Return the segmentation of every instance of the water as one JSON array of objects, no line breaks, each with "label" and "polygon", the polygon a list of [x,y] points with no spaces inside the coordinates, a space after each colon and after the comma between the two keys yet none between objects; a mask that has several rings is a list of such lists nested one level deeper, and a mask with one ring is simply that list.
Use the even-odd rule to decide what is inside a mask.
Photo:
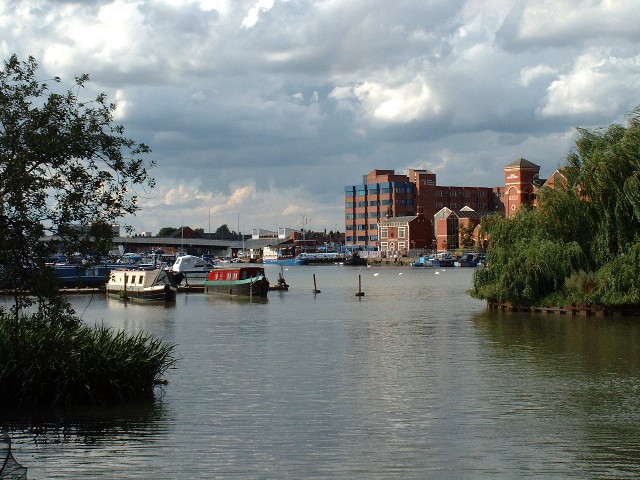
[{"label": "water", "polygon": [[[174,307],[126,304],[99,296],[74,298],[74,304],[88,324],[101,323],[131,332],[142,329],[177,344],[181,358],[178,368],[165,374],[170,384],[159,391],[155,405],[89,409],[0,420],[0,429],[12,435],[16,459],[29,468],[29,478],[260,479],[343,478],[347,479],[500,478],[637,478],[640,474],[640,324],[637,319],[573,318],[492,313],[465,293],[471,284],[472,269],[448,269],[436,275],[434,269],[321,267],[290,267],[284,274],[291,288],[287,293],[271,292],[266,303],[234,301],[197,294],[180,294]],[[267,267],[268,277],[274,282],[279,269]],[[357,298],[359,274],[365,295]],[[320,294],[312,294],[314,272]]]}]

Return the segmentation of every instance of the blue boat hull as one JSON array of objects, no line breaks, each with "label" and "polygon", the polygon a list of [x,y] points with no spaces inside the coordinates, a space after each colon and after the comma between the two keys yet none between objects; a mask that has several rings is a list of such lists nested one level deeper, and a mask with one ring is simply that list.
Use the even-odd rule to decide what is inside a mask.
[{"label": "blue boat hull", "polygon": [[277,265],[282,266],[289,266],[308,265],[309,261],[305,259],[295,258],[289,258],[287,259],[273,259],[263,260],[263,264]]}]

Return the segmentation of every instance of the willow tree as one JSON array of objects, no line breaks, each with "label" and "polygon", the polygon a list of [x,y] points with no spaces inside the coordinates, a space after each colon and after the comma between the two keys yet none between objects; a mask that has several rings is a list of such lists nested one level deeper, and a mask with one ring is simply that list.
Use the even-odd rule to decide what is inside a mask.
[{"label": "willow tree", "polygon": [[39,299],[40,312],[61,305],[51,270],[45,267],[48,257],[57,251],[98,257],[107,253],[111,239],[111,225],[127,214],[134,214],[139,208],[136,194],[152,189],[154,181],[147,171],[153,162],[147,163],[142,157],[150,151],[148,147],[124,136],[124,127],[114,124],[115,105],[108,102],[104,93],[88,101],[80,100],[79,95],[90,78],[86,75],[76,77],[71,89],[60,88],[61,80],[57,77],[50,80],[51,85],[38,79],[37,62],[31,57],[21,62],[14,54],[4,64],[0,77],[0,288],[16,291],[16,313],[25,305],[27,297],[17,294],[26,292]]},{"label": "willow tree", "polygon": [[553,188],[543,188],[539,193],[539,207],[533,211],[524,210],[512,220],[492,218],[483,222],[483,231],[491,237],[486,269],[479,269],[474,278],[474,294],[482,298],[525,304],[585,302],[609,306],[640,305],[640,109],[636,108],[628,117],[628,126],[615,124],[603,129],[590,130],[580,128],[576,148],[570,152]]}]

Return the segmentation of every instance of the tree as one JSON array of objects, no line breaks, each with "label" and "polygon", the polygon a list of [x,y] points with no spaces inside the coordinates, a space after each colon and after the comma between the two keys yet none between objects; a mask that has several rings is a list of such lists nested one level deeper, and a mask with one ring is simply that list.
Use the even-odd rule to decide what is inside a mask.
[{"label": "tree", "polygon": [[482,231],[490,236],[486,268],[476,270],[473,294],[481,298],[529,305],[544,304],[560,306],[572,303],[589,303],[604,306],[639,306],[640,300],[640,106],[628,115],[628,126],[614,124],[598,130],[578,129],[580,134],[574,150],[570,152],[553,188],[543,188],[539,193],[539,207],[533,211],[523,210],[512,220],[496,217],[488,217],[482,221]]},{"label": "tree", "polygon": [[[5,61],[0,77],[0,285],[15,292],[16,314],[28,301],[18,292],[25,292],[39,298],[40,312],[47,308],[58,308],[61,304],[51,269],[46,267],[47,258],[58,252],[79,254],[96,258],[108,253],[111,236],[110,226],[126,214],[133,214],[139,209],[138,202],[139,189],[145,192],[155,185],[147,170],[154,162],[146,163],[141,156],[151,151],[147,146],[124,137],[124,127],[113,124],[114,104],[108,103],[104,93],[85,103],[77,97],[89,79],[88,75],[76,76],[73,88],[56,92],[37,78],[37,64],[33,56],[22,62],[14,55]],[[45,241],[45,235],[50,240],[55,232],[57,241]],[[60,85],[61,79],[56,77],[50,81]]]},{"label": "tree", "polygon": [[178,229],[173,227],[165,227],[161,228],[157,236],[160,237],[169,237],[173,235]]},{"label": "tree", "polygon": [[473,235],[475,229],[475,225],[471,224],[467,225],[460,225],[459,227],[460,243],[460,247],[464,249],[469,249],[474,248],[476,243]]},{"label": "tree", "polygon": [[220,238],[228,238],[234,236],[235,236],[235,232],[231,232],[229,229],[227,224],[223,224],[215,231],[215,235]]}]

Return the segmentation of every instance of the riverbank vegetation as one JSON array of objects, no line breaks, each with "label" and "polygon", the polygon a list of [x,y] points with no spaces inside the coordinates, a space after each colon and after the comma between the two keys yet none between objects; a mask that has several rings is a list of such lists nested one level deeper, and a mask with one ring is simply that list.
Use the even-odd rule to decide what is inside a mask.
[{"label": "riverbank vegetation", "polygon": [[79,98],[89,79],[87,75],[77,77],[72,87],[66,91],[58,87],[62,80],[56,77],[50,80],[51,85],[40,81],[35,59],[20,61],[15,55],[5,62],[0,74],[0,288],[13,294],[13,306],[9,309],[0,308],[0,405],[68,405],[80,403],[107,403],[152,398],[154,384],[167,369],[175,364],[174,346],[141,334],[131,336],[102,329],[93,330],[84,326],[58,288],[55,275],[47,263],[55,253],[78,255],[90,263],[106,255],[111,248],[112,226],[124,216],[138,211],[138,197],[152,188],[155,182],[146,169],[154,164],[143,159],[149,148],[124,136],[124,127],[112,124],[116,106],[108,102],[104,93],[86,101]]},{"label": "riverbank vegetation", "polygon": [[56,407],[83,404],[103,404],[153,400],[155,385],[163,382],[162,375],[176,362],[174,345],[165,343],[143,333],[128,335],[102,327],[92,328],[80,323],[74,325],[46,322],[27,315],[18,319],[11,315],[0,315],[0,357],[2,364],[0,375],[0,403],[4,406],[37,406]]},{"label": "riverbank vegetation", "polygon": [[580,129],[575,149],[567,155],[565,165],[556,172],[554,186],[541,188],[538,193],[539,206],[534,209],[523,209],[512,219],[495,216],[482,219],[482,234],[490,237],[486,266],[476,269],[471,294],[478,298],[517,305],[564,306],[575,304],[609,307],[640,307],[640,106],[627,115],[627,126],[615,124],[603,129]]}]

